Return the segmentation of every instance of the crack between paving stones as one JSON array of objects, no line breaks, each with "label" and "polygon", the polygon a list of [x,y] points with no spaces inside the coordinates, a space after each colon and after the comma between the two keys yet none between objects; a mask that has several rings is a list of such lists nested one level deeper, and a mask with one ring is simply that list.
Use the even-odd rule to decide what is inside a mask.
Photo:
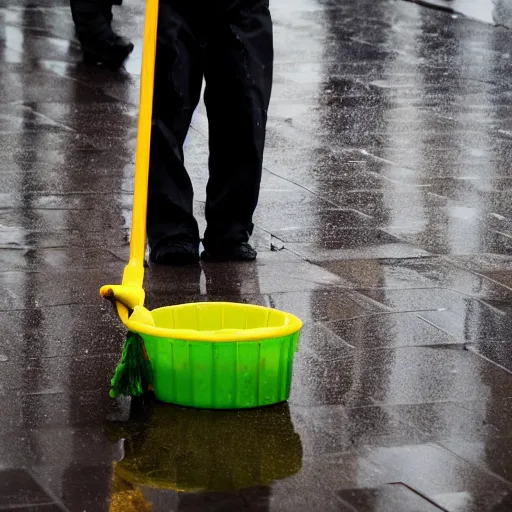
[{"label": "crack between paving stones", "polygon": [[403,482],[391,482],[387,484],[390,485],[401,485],[403,486],[415,494],[431,504],[437,508],[441,511],[445,512],[449,512],[449,510],[444,508],[433,500],[423,493]]},{"label": "crack between paving stones", "polygon": [[439,5],[430,3],[428,0],[402,0],[409,3],[414,3],[423,7],[425,7],[430,9],[448,13],[453,14],[457,14],[464,18],[466,18],[467,17],[459,13],[450,7],[448,6]]},{"label": "crack between paving stones", "polygon": [[468,343],[464,345],[464,349],[469,352],[479,357],[497,367],[501,369],[510,374],[512,374],[511,370],[496,362],[492,360],[486,356],[482,354],[475,349],[475,343]]}]

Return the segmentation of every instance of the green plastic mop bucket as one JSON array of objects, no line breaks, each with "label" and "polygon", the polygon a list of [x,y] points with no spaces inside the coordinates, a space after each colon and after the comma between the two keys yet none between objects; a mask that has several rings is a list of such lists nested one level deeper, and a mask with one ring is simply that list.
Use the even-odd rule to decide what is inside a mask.
[{"label": "green plastic mop bucket", "polygon": [[142,337],[153,372],[153,391],[158,400],[179,405],[200,408],[223,409],[238,409],[260,407],[285,401],[289,398],[294,355],[297,350],[302,322],[293,315],[266,307],[233,303],[209,302],[166,307],[150,311],[155,326],[142,324],[135,326],[135,331]]}]

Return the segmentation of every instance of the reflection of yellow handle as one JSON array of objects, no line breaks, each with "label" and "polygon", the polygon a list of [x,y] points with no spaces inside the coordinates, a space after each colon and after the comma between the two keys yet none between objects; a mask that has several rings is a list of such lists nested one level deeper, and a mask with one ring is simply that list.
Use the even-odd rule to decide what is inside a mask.
[{"label": "reflection of yellow handle", "polygon": [[134,188],[131,235],[130,242],[130,259],[124,270],[122,286],[106,285],[99,292],[104,298],[116,299],[118,315],[125,324],[128,320],[129,309],[133,309],[135,305],[144,306],[144,292],[142,288],[144,276],[144,262],[146,242],[146,221],[151,132],[154,80],[159,4],[158,0],[147,0],[144,32],[139,111]]},{"label": "reflection of yellow handle", "polygon": [[109,512],[151,512],[153,509],[151,503],[147,501],[141,489],[125,480],[117,474],[116,469],[118,467],[117,463],[114,463],[113,468],[113,479],[111,487],[111,497],[109,507]]}]

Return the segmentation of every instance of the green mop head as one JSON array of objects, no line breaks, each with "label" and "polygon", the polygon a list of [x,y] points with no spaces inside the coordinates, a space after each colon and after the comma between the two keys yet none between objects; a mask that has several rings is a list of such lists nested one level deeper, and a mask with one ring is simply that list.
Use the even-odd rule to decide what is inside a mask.
[{"label": "green mop head", "polygon": [[142,337],[138,334],[129,331],[124,347],[121,360],[111,381],[110,397],[115,398],[122,395],[137,397],[143,395],[153,388],[153,373],[151,365],[146,353]]}]

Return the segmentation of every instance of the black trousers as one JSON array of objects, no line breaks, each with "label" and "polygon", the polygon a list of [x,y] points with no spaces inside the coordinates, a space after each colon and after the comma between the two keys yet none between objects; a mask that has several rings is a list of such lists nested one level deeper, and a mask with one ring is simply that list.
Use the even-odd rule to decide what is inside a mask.
[{"label": "black trousers", "polygon": [[205,100],[209,124],[209,179],[207,188],[205,245],[226,241],[248,241],[253,229],[252,217],[258,201],[267,116],[272,84],[273,58],[272,23],[267,0],[160,0],[160,10],[155,79],[147,223],[148,241],[152,247],[176,237],[199,241],[198,227],[193,215],[193,188],[184,164],[183,146],[195,108],[199,102],[203,77],[206,81]]},{"label": "black trousers", "polygon": [[112,18],[112,5],[121,5],[122,0],[70,0],[71,11],[77,34],[80,40],[94,40],[108,37],[112,32],[110,26],[110,22]]}]

